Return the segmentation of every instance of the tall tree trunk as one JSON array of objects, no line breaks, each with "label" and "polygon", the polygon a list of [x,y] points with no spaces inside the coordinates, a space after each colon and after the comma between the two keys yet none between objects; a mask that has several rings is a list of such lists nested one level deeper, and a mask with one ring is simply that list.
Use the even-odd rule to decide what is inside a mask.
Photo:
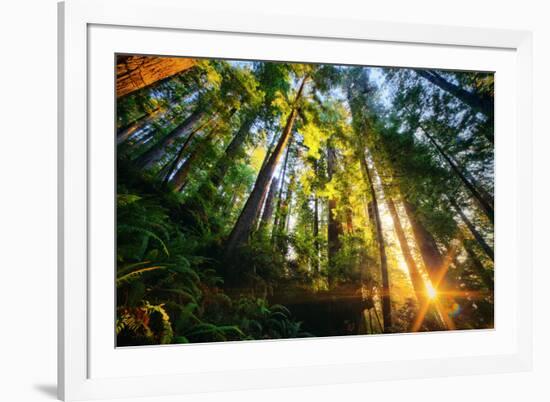
[{"label": "tall tree trunk", "polygon": [[313,227],[314,245],[316,253],[316,265],[315,263],[316,272],[320,272],[320,253],[319,230],[319,200],[317,195],[315,195],[314,200],[314,214]]},{"label": "tall tree trunk", "polygon": [[[159,173],[159,177],[163,177],[163,185],[167,185],[169,182],[172,176],[177,170],[179,165],[183,159],[191,142],[192,139],[194,139],[195,135],[209,124],[210,120],[193,130],[189,133],[187,137],[183,143],[180,147],[176,155],[161,169]],[[209,134],[216,128],[214,127]]]},{"label": "tall tree trunk", "polygon": [[469,220],[460,207],[455,201],[449,198],[449,202],[450,202],[452,206],[459,215],[461,219],[466,225],[472,234],[486,254],[494,262],[494,251],[492,247],[487,243],[481,234],[476,228],[473,223]]},{"label": "tall tree trunk", "polygon": [[432,143],[439,153],[449,165],[454,173],[458,176],[464,185],[474,197],[474,198],[489,220],[494,224],[494,209],[492,200],[487,200],[483,197],[475,184],[471,182],[461,171],[451,157],[447,155],[445,151],[441,147],[434,138],[425,128],[421,126],[422,131],[427,138]]},{"label": "tall tree trunk", "polygon": [[273,215],[274,205],[274,200],[277,192],[278,186],[278,178],[273,178],[267,198],[265,202],[263,212],[261,218],[260,229],[265,228],[269,225]]},{"label": "tall tree trunk", "polygon": [[291,170],[291,175],[289,181],[283,203],[282,202],[279,220],[278,224],[279,226],[278,232],[283,233],[288,226],[288,220],[290,216],[291,209],[291,205],[295,182],[295,172]]},{"label": "tall tree trunk", "polygon": [[[317,238],[319,234],[319,216],[318,199],[317,195],[315,195],[314,200],[314,210],[313,231],[313,235],[317,240]],[[316,239],[316,249],[318,249],[319,245],[318,246],[318,242]]]},{"label": "tall tree trunk", "polygon": [[254,228],[259,228],[260,221],[261,215],[263,211],[263,207],[267,198],[268,194],[267,190],[263,195],[260,201],[258,211],[257,209],[256,215],[253,222],[254,222],[253,227]]},{"label": "tall tree trunk", "polygon": [[453,95],[469,106],[474,110],[481,113],[490,118],[492,118],[494,114],[494,102],[487,98],[481,97],[474,93],[468,91],[448,81],[437,73],[437,72],[430,70],[415,69],[414,71],[419,75],[445,91]]},{"label": "tall tree trunk", "polygon": [[170,177],[171,176],[180,160],[180,153],[171,158],[166,161],[163,161],[163,165],[159,165],[159,169],[156,174],[156,178],[157,177],[162,180],[164,186],[167,184]]},{"label": "tall tree trunk", "polygon": [[210,174],[209,180],[212,186],[216,188],[221,184],[229,168],[243,149],[243,145],[248,137],[251,129],[256,119],[256,115],[249,115],[245,117],[244,121],[230,143],[227,147],[224,154],[216,164]]},{"label": "tall tree trunk", "polygon": [[343,182],[344,188],[344,197],[342,201],[342,207],[344,211],[345,224],[346,234],[353,234],[354,230],[353,223],[353,208],[350,199],[350,195],[353,194],[353,190],[348,181],[347,180]]},{"label": "tall tree trunk", "polygon": [[388,197],[387,202],[388,208],[393,220],[394,227],[400,246],[404,259],[407,265],[413,287],[420,305],[426,303],[427,297],[426,287],[421,275],[418,267],[413,257],[405,234],[393,199]]},{"label": "tall tree trunk", "polygon": [[[274,148],[277,141],[275,140],[277,140],[276,136],[273,136],[272,140],[270,142],[268,147],[266,151],[266,156],[263,161],[261,169],[262,168],[263,168],[267,162],[271,153]],[[292,137],[288,146],[290,147],[290,144],[292,140]]]},{"label": "tall tree trunk", "polygon": [[[201,140],[195,149],[177,171],[171,181],[176,191],[181,192],[187,181],[187,178],[190,172],[191,167],[198,158],[202,157],[205,149],[212,139],[217,130],[216,130],[219,124],[219,121],[217,121],[206,136]],[[191,138],[187,138],[181,149],[175,164],[174,169],[181,159],[184,150]],[[232,109],[227,119],[230,119],[237,109]],[[201,128],[205,125],[209,123],[205,123]],[[171,173],[167,177],[168,180]]]},{"label": "tall tree trunk", "polygon": [[218,188],[223,182],[225,176],[230,168],[240,156],[243,150],[244,144],[254,123],[256,116],[248,112],[245,116],[243,121],[239,129],[234,136],[220,159],[216,163],[209,173],[209,177],[200,184],[195,197],[189,197],[182,208],[187,211],[193,212],[194,216],[202,216],[208,221],[203,200],[210,200],[213,207],[220,207],[221,197],[218,196]]},{"label": "tall tree trunk", "polygon": [[277,226],[275,229],[276,236],[273,237],[274,243],[283,256],[286,256],[288,252],[288,242],[283,234],[287,233],[291,211],[291,205],[295,182],[295,171],[292,169],[289,174],[289,182],[286,188],[285,194],[279,210]]},{"label": "tall tree trunk", "polygon": [[350,207],[347,207],[345,211],[346,223],[346,232],[349,234],[353,234],[353,216],[352,211]]},{"label": "tall tree trunk", "polygon": [[[291,139],[288,144],[282,169],[280,174],[279,181],[280,182],[278,191],[277,200],[277,204],[275,210],[275,215],[273,229],[272,237],[275,238],[279,225],[278,225],[281,207],[283,200],[283,192],[286,174],[288,163],[289,156],[291,149]],[[265,159],[263,165],[265,165]]]},{"label": "tall tree trunk", "polygon": [[298,102],[301,97],[307,77],[304,77],[297,93],[295,100],[280,138],[275,148],[269,157],[269,159],[260,171],[256,180],[254,187],[241,212],[237,221],[232,230],[226,245],[226,258],[232,257],[237,247],[247,242],[254,225],[254,221],[268,188],[271,179],[278,163],[291,137],[298,110]]},{"label": "tall tree trunk", "polygon": [[119,56],[117,60],[116,73],[116,97],[120,98],[129,94],[137,90],[151,86],[178,73],[188,70],[196,64],[196,60],[188,58],[164,57],[138,56]]},{"label": "tall tree trunk", "polygon": [[[172,108],[177,105],[177,101],[171,100],[166,106],[158,106],[146,113],[144,115],[123,127],[119,128],[117,131],[117,146],[125,143],[128,139],[132,138],[132,146],[139,145],[154,134],[153,125],[156,122],[158,126],[165,127],[173,120],[178,119],[171,112]],[[189,112],[189,107],[184,107],[184,111],[177,114],[180,115]],[[134,134],[141,132],[137,138],[134,138]]]},{"label": "tall tree trunk", "polygon": [[360,141],[359,148],[357,151],[364,178],[366,178],[371,193],[372,201],[372,206],[377,240],[379,248],[381,273],[382,279],[382,308],[384,332],[389,332],[392,326],[390,290],[388,269],[387,264],[387,258],[385,248],[385,243],[378,205],[377,197],[372,175],[369,168],[364,154],[364,150]]},{"label": "tall tree trunk", "polygon": [[368,200],[366,192],[362,197],[363,212],[364,216],[367,226],[370,224],[371,220],[371,210],[370,203]]},{"label": "tall tree trunk", "polygon": [[440,270],[443,265],[444,261],[441,255],[435,240],[432,235],[418,219],[416,209],[412,204],[407,201],[403,201],[406,213],[412,228],[413,234],[430,279],[434,287],[439,278]]},{"label": "tall tree trunk", "polygon": [[332,283],[332,277],[331,272],[334,262],[336,254],[340,251],[342,245],[339,237],[343,234],[341,222],[339,220],[336,216],[336,200],[329,198],[327,211],[328,219],[327,232],[328,230],[328,250],[329,272],[329,287]]},{"label": "tall tree trunk", "polygon": [[[179,138],[183,136],[197,124],[200,119],[204,116],[205,112],[199,108],[198,108],[172,131],[156,143],[143,154],[136,159],[136,164],[142,168],[147,169],[151,167],[163,157],[165,151]],[[198,130],[194,130],[188,137],[182,147],[183,150],[194,135]]]},{"label": "tall tree trunk", "polygon": [[116,145],[120,145],[124,153],[124,146],[129,145],[134,148],[142,147],[149,142],[151,144],[155,141],[151,141],[155,136],[156,130],[160,129],[164,129],[174,123],[175,119],[167,114],[163,114],[157,118],[154,125],[150,123],[142,127],[132,135],[127,140]]},{"label": "tall tree trunk", "polygon": [[170,181],[171,185],[174,187],[175,191],[180,192],[186,184],[187,178],[190,172],[191,168],[196,160],[202,156],[206,147],[211,140],[213,136],[216,131],[215,125],[206,136],[199,142],[195,148],[173,176]]},{"label": "tall tree trunk", "polygon": [[[437,321],[442,315],[439,306],[435,305],[430,310],[430,300],[428,296],[428,291],[419,269],[414,259],[402,226],[394,201],[389,197],[387,203],[393,221],[395,230],[403,256],[407,265],[412,284],[418,301],[418,310],[415,319],[412,324],[411,330],[415,332],[420,329],[426,315],[432,315]],[[441,328],[445,329],[445,325]]]},{"label": "tall tree trunk", "polygon": [[[333,286],[333,276],[335,256],[340,251],[342,244],[340,238],[343,234],[342,224],[336,215],[337,204],[335,198],[329,198],[327,211],[328,219],[327,233],[328,239],[328,259],[329,265],[328,278],[329,288]],[[329,183],[332,180],[335,169],[336,157],[334,149],[330,146],[327,149],[327,170]]]},{"label": "tall tree trunk", "polygon": [[[318,274],[320,271],[320,264],[321,262],[320,257],[321,247],[319,239],[319,198],[317,194],[317,188],[316,186],[314,195],[313,226],[313,232],[315,253],[316,257],[315,264],[315,269]],[[313,165],[314,172],[316,178],[319,174],[318,164],[318,160],[314,160]]]},{"label": "tall tree trunk", "polygon": [[126,141],[129,138],[136,132],[142,128],[150,124],[160,115],[164,112],[164,108],[157,107],[149,113],[148,113],[131,123],[117,130],[117,145],[119,145]]},{"label": "tall tree trunk", "polygon": [[[413,235],[423,261],[431,283],[434,290],[443,295],[441,299],[452,305],[453,301],[451,296],[444,294],[451,288],[446,274],[450,264],[456,254],[456,247],[455,242],[451,244],[445,257],[442,256],[435,240],[431,233],[425,227],[418,217],[416,207],[409,202],[404,200],[403,204],[412,229]],[[448,314],[445,306],[436,299],[434,299],[434,308],[444,329],[455,329],[454,322]],[[421,322],[416,322],[413,326],[415,331],[420,328]]]},{"label": "tall tree trunk", "polygon": [[[372,199],[372,208],[377,240],[379,248],[381,276],[382,278],[382,307],[384,332],[390,332],[392,327],[391,306],[389,276],[387,264],[387,258],[385,248],[385,244],[375,188],[373,180],[366,158],[365,153],[367,150],[363,140],[363,136],[367,135],[367,132],[361,132],[356,132],[355,145],[355,150],[356,156],[360,163],[363,179],[369,187]],[[350,105],[353,120],[364,124],[365,129],[370,126],[364,107],[367,103],[366,97],[370,90],[368,83],[368,78],[364,70],[361,78],[358,82],[362,89],[357,88],[353,89],[349,85],[347,89],[348,102]],[[357,110],[352,106],[358,102],[363,105]],[[362,93],[353,93],[358,90]]]}]

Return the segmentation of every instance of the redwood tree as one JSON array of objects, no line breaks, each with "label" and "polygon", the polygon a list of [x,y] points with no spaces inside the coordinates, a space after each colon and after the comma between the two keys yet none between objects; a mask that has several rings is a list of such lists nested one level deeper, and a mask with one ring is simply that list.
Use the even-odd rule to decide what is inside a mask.
[{"label": "redwood tree", "polygon": [[262,202],[268,189],[269,184],[278,163],[291,137],[298,111],[299,104],[307,78],[305,75],[302,79],[282,133],[276,146],[265,165],[260,170],[253,189],[245,204],[243,209],[227,241],[225,253],[226,257],[232,257],[236,249],[241,245],[246,243],[251,233]]},{"label": "redwood tree", "polygon": [[127,56],[118,56],[116,68],[116,97],[120,98],[140,89],[148,87],[174,75],[185,71],[193,67],[197,63],[195,59],[176,57]]}]

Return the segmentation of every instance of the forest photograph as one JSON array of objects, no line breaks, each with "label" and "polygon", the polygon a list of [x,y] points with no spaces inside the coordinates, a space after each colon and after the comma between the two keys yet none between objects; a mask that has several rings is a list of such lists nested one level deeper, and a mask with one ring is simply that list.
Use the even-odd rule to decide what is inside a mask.
[{"label": "forest photograph", "polygon": [[116,153],[116,347],[131,346],[469,330],[494,329],[494,72],[429,69],[117,54],[113,67],[116,95],[115,149]]}]

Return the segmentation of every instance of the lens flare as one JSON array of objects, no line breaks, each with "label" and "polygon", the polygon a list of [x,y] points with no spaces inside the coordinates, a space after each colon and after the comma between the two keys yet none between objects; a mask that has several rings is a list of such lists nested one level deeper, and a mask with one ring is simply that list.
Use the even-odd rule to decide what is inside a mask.
[{"label": "lens flare", "polygon": [[461,310],[462,310],[460,305],[459,304],[455,302],[452,307],[452,309],[449,313],[450,316],[452,317],[456,317],[460,314]]},{"label": "lens flare", "polygon": [[435,290],[431,284],[432,283],[426,283],[426,288],[427,294],[430,300],[431,298],[432,300],[436,298],[437,294],[436,290]]}]

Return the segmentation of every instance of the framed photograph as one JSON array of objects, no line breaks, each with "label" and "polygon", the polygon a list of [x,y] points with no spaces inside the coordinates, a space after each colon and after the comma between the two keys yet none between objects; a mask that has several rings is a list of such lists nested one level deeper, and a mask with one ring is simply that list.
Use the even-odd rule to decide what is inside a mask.
[{"label": "framed photograph", "polygon": [[529,370],[531,366],[531,36],[528,32],[266,15],[226,14],[187,9],[176,0],[142,1],[71,0],[59,4],[59,395],[64,400],[156,396],[171,394]]}]

